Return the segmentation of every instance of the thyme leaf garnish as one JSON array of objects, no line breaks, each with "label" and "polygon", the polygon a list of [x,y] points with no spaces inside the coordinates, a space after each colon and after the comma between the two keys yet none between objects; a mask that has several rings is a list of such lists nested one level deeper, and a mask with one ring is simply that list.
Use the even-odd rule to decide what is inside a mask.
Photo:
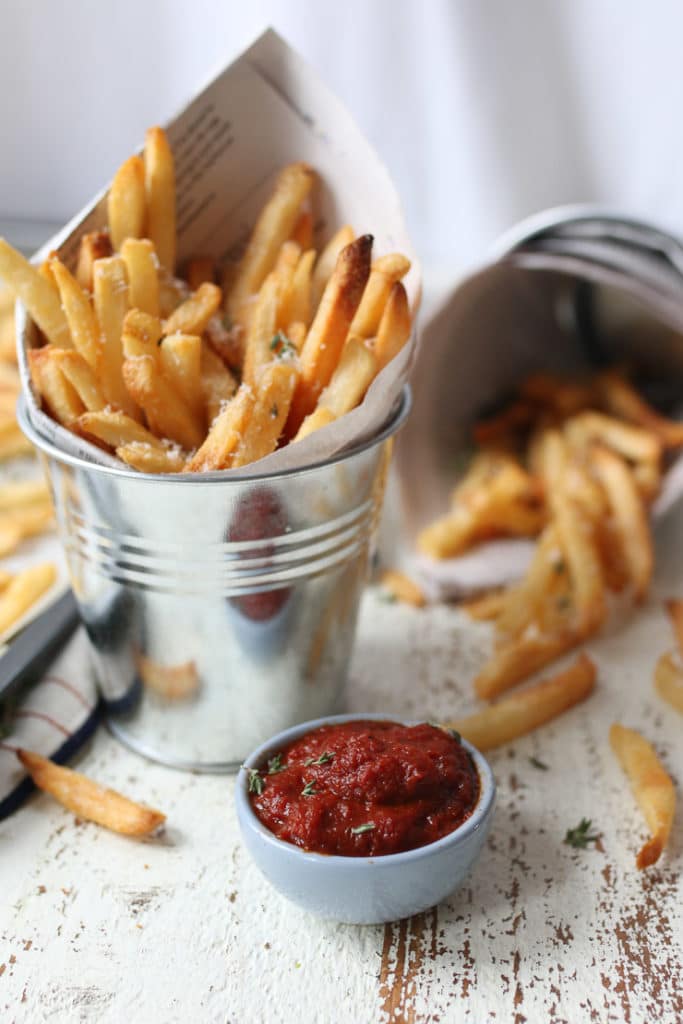
[{"label": "thyme leaf garnish", "polygon": [[284,770],[285,766],[283,762],[283,754],[279,752],[267,761],[267,774],[272,775]]},{"label": "thyme leaf garnish", "polygon": [[352,827],[350,830],[351,834],[356,835],[360,835],[374,830],[375,826],[375,822],[367,822],[356,827]]},{"label": "thyme leaf garnish", "polygon": [[312,781],[307,782],[300,794],[307,797],[315,795],[319,792],[315,789],[315,780],[310,780]]},{"label": "thyme leaf garnish", "polygon": [[582,818],[578,826],[567,831],[564,840],[565,843],[577,849],[586,849],[589,843],[597,843],[601,837],[601,833],[591,833],[592,820],[588,819]]},{"label": "thyme leaf garnish", "polygon": [[529,760],[532,766],[533,766],[539,770],[545,771],[549,770],[549,766],[533,756],[529,758]]},{"label": "thyme leaf garnish", "polygon": [[294,355],[298,352],[291,340],[283,332],[278,331],[273,337],[270,343],[270,350],[276,354],[279,359],[289,355]]},{"label": "thyme leaf garnish", "polygon": [[246,770],[248,774],[248,792],[258,794],[256,795],[261,795],[264,789],[265,783],[258,769],[243,766]]},{"label": "thyme leaf garnish", "polygon": [[324,751],[317,759],[311,758],[307,759],[304,763],[304,766],[309,767],[313,765],[323,765],[331,761],[334,756],[334,752],[328,751]]}]

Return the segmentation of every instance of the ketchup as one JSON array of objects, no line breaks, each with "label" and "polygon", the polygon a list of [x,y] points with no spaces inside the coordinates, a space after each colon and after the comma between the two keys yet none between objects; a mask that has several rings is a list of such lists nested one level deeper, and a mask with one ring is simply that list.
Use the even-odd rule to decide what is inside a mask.
[{"label": "ketchup", "polygon": [[280,750],[257,770],[250,770],[249,785],[251,804],[258,818],[276,837],[312,852],[350,856],[381,856],[418,848],[449,834],[469,817],[477,803],[480,790],[479,776],[473,761],[455,734],[426,722],[412,727],[389,721],[357,720],[319,727]]}]

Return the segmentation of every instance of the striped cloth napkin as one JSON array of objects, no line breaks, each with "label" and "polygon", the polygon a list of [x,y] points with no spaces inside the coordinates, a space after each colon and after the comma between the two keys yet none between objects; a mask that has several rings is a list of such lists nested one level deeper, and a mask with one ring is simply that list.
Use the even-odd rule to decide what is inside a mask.
[{"label": "striped cloth napkin", "polygon": [[87,637],[82,626],[78,628],[39,682],[31,686],[14,707],[4,709],[2,724],[4,728],[0,748],[0,821],[16,810],[32,791],[33,785],[15,755],[14,750],[20,746],[62,763],[66,762],[90,736],[97,726],[98,716],[97,696],[91,668]]}]

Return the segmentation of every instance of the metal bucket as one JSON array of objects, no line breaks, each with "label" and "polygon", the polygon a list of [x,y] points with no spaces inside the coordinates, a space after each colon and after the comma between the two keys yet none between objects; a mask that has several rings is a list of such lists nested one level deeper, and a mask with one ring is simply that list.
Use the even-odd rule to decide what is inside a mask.
[{"label": "metal bucket", "polygon": [[372,534],[380,511],[393,437],[410,411],[410,391],[405,388],[398,411],[374,439],[327,462],[284,474],[247,478],[217,474],[156,476],[99,466],[63,452],[46,441],[30,423],[23,398],[17,413],[22,430],[38,449],[53,493],[59,530],[80,612],[90,639],[96,677],[113,732],[134,751],[173,767],[213,772],[234,770],[248,753],[271,735],[300,721],[324,716],[337,709],[347,674]]}]

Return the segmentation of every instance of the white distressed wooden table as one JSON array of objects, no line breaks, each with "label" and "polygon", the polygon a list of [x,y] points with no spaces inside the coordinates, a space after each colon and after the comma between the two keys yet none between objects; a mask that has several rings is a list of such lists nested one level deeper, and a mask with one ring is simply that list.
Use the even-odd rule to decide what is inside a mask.
[{"label": "white distressed wooden table", "polygon": [[[673,641],[659,598],[683,591],[683,515],[664,522],[658,532],[659,575],[653,600],[639,612],[622,615],[590,650],[599,665],[599,686],[591,700],[562,719],[490,757],[500,790],[496,819],[485,851],[465,887],[431,912],[384,927],[349,927],[314,919],[279,897],[256,871],[239,839],[230,778],[183,774],[151,765],[121,747],[102,729],[79,763],[84,772],[166,810],[169,825],[163,838],[140,844],[76,820],[42,795],[0,826],[2,901],[0,936],[0,1019],[9,1022],[164,1022],[220,1022],[232,1024],[410,1022],[608,1022],[678,1024],[683,1018],[681,865],[683,861],[683,813],[679,813],[669,849],[658,867],[639,874],[633,860],[645,833],[642,820],[607,743],[608,726],[615,719],[641,728],[654,742],[679,784],[683,777],[683,718],[659,699],[651,686],[655,656]],[[463,712],[471,702],[470,681],[489,645],[489,629],[444,606],[420,610],[383,602],[371,587],[364,600],[348,698],[351,711],[380,710],[434,718]],[[580,851],[563,844],[564,832],[585,816],[604,834],[598,848]],[[530,763],[534,755],[550,766],[544,773]]]}]

